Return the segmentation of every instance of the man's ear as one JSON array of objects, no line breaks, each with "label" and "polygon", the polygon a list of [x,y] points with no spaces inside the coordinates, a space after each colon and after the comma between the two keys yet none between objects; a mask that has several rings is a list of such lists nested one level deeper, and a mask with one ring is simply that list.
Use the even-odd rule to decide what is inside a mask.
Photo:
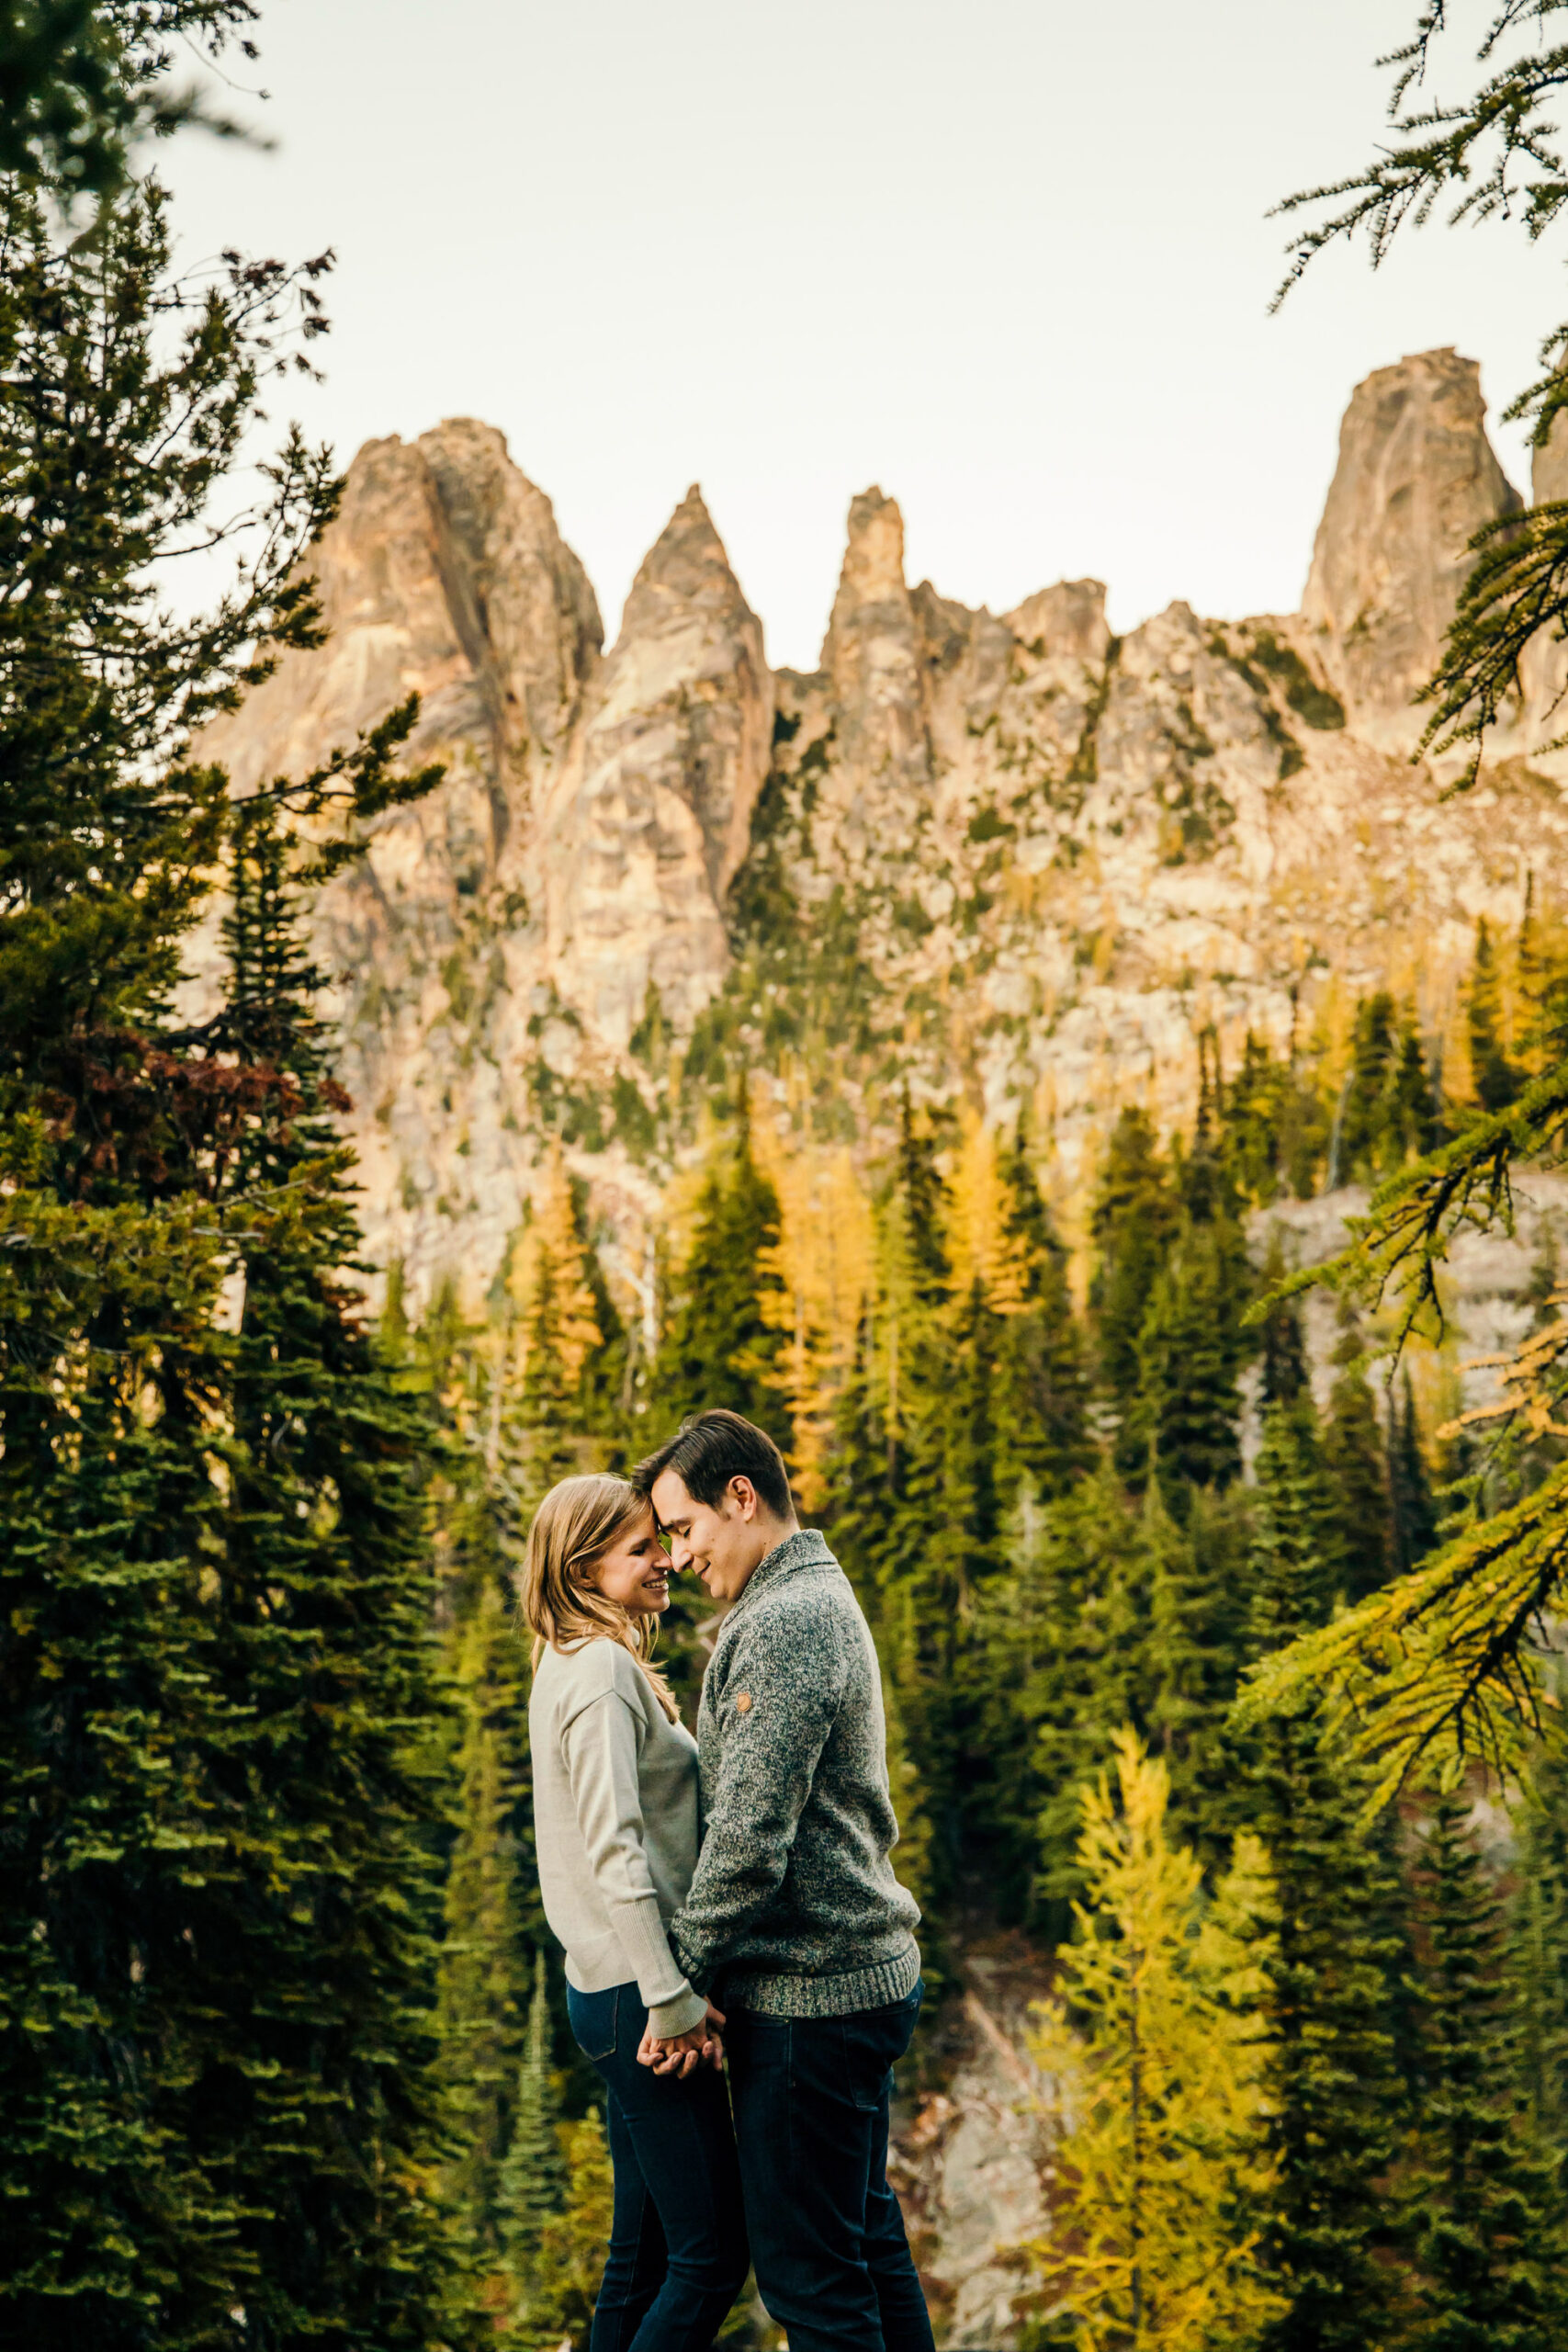
[{"label": "man's ear", "polygon": [[742,1475],[737,1475],[730,1482],[730,1490],[740,1516],[745,1521],[749,1521],[755,1518],[758,1508],[758,1498],[756,1491],[750,1481]]}]

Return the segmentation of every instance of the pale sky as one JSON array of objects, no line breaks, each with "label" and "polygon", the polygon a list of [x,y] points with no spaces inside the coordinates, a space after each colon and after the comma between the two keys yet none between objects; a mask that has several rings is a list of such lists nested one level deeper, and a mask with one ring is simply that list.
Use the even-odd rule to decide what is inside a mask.
[{"label": "pale sky", "polygon": [[[1495,424],[1568,300],[1560,245],[1532,249],[1510,228],[1424,232],[1375,277],[1361,254],[1332,254],[1271,319],[1287,225],[1262,216],[1284,194],[1358,167],[1381,132],[1384,84],[1371,60],[1408,35],[1417,0],[264,0],[256,119],[279,143],[270,154],[183,137],[163,156],[187,260],[229,245],[293,256],[335,246],[325,386],[292,388],[276,404],[348,459],[365,439],[469,413],[500,425],[593,578],[611,637],[635,568],[692,480],[699,481],[775,664],[816,665],[852,495],[875,481],[903,506],[909,579],[998,612],[1061,576],[1106,580],[1112,627],[1125,630],[1177,596],[1216,616],[1295,607],[1352,385],[1404,354],[1450,343],[1479,360],[1504,465],[1526,487],[1521,435]],[[1454,47],[1448,86],[1467,87],[1468,56]],[[1480,25],[1483,0],[1458,0],[1455,20]]]}]

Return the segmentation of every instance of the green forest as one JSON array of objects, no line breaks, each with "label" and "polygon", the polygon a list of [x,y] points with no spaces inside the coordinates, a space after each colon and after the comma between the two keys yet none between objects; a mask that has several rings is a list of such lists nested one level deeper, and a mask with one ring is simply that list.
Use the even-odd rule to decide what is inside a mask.
[{"label": "green forest", "polygon": [[[1552,1636],[1568,1538],[1562,1270],[1545,1247],[1495,1414],[1467,1416],[1438,1323],[1453,1233],[1509,1219],[1511,1171],[1562,1159],[1568,1114],[1568,955],[1544,903],[1506,938],[1478,926],[1456,1055],[1381,991],[1352,1007],[1346,1046],[1200,1043],[1203,1086],[1190,1131],[1164,1136],[1134,1107],[1112,1125],[1076,1257],[1053,1222],[1050,1137],[918,1096],[891,1068],[863,1134],[784,1084],[797,1055],[837,1045],[804,916],[774,886],[769,794],[732,899],[735,981],[687,1051],[664,1039],[675,1129],[698,1136],[673,1181],[650,1328],[617,1307],[590,1199],[541,1108],[539,1193],[481,1314],[448,1290],[413,1313],[394,1267],[371,1313],[307,906],[380,814],[440,783],[407,762],[412,701],[321,769],[237,799],[195,743],[287,650],[322,641],[307,556],[339,492],[331,454],[287,435],[254,503],[226,503],[263,406],[322,333],[329,259],[176,268],[166,196],[126,167],[181,28],[220,48],[252,12],[209,5],[39,11],[0,165],[0,2326],[28,2352],[428,2352],[584,2344],[608,2212],[609,2168],[591,2076],[572,2052],[531,1860],[525,1690],[513,1580],[533,1505],[567,1471],[628,1465],[693,1408],[730,1405],[768,1427],[859,1592],[879,1643],[904,1879],[924,1909],[931,2072],[971,1939],[1010,1928],[1037,1951],[1052,2232],[1015,2255],[1024,2344],[1306,2352],[1551,2352],[1568,2344],[1568,1770]],[[1371,1199],[1332,1265],[1303,1276],[1265,1213],[1356,1182]],[[170,614],[156,567],[216,533],[246,559],[209,611]],[[219,1009],[192,1023],[176,996],[191,932],[221,892]],[[678,1590],[665,1651],[689,1713],[704,1662],[705,1610]],[[1314,1376],[1301,1292],[1326,1283],[1337,1336]]]}]

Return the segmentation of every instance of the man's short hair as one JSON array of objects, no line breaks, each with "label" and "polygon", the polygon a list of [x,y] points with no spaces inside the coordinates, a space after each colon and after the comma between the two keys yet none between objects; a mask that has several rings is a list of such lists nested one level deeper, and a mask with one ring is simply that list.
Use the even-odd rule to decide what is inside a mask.
[{"label": "man's short hair", "polygon": [[675,1435],[640,1462],[631,1474],[634,1485],[649,1496],[654,1483],[666,1470],[679,1474],[693,1499],[716,1510],[735,1476],[749,1478],[761,1502],[776,1518],[786,1519],[794,1508],[783,1453],[771,1437],[742,1416],[727,1408],[714,1408],[688,1418]]}]

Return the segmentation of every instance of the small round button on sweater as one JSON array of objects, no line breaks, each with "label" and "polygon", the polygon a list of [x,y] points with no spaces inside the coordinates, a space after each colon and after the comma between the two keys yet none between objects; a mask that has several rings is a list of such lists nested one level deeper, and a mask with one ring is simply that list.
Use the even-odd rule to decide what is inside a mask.
[{"label": "small round button on sweater", "polygon": [[742,1691],[738,1695],[736,1702],[737,1711],[742,1713],[749,1712],[751,1708],[753,1703],[751,1694],[746,1691]]}]

